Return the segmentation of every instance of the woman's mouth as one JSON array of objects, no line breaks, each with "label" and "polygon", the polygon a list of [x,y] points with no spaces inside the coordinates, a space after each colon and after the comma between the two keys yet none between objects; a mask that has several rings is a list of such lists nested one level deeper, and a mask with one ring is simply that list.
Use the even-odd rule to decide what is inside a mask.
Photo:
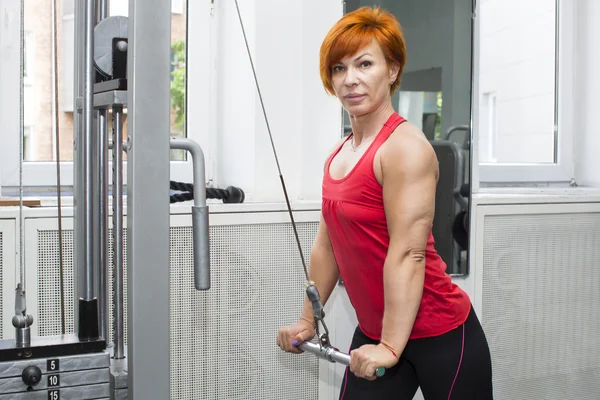
[{"label": "woman's mouth", "polygon": [[357,103],[363,100],[366,96],[366,94],[352,93],[351,93],[344,96],[345,100],[350,103]]}]

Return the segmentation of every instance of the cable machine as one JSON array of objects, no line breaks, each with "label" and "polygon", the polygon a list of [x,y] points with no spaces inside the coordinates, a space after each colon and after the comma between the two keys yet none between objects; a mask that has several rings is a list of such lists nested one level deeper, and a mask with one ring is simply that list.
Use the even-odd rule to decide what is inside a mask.
[{"label": "cable machine", "polygon": [[[27,312],[23,231],[23,188],[20,184],[20,215],[21,229],[19,279],[15,292],[14,339],[0,340],[0,400],[39,399],[127,399],[169,398],[169,346],[160,345],[169,341],[169,202],[193,199],[194,267],[196,289],[205,290],[210,287],[208,225],[203,152],[198,145],[188,139],[170,139],[170,0],[130,0],[129,17],[108,17],[108,0],[75,1],[74,170],[74,293],[74,333],[66,333],[64,297],[61,293],[62,334],[50,337],[31,337],[31,327],[35,321]],[[193,158],[194,185],[169,182],[170,152],[171,148],[187,150]],[[108,153],[112,148],[113,266],[114,276],[112,289],[108,287]],[[124,346],[124,227],[123,210],[125,200],[127,204],[129,346]],[[227,201],[244,201],[241,189],[231,187],[224,191],[213,189],[207,193]],[[110,325],[108,305],[109,289],[113,294],[112,344],[108,341]],[[176,183],[189,193],[173,200],[169,191]],[[21,72],[23,67],[24,0],[21,0]],[[56,8],[53,1],[53,54],[56,55]],[[127,152],[127,195],[123,191],[124,170],[123,155]],[[128,113],[129,137],[124,139],[123,118],[126,109]],[[62,222],[59,181],[59,239],[62,243]],[[61,292],[63,288],[62,246],[61,242],[60,279]],[[23,127],[23,92],[21,92],[21,127]],[[112,143],[107,137],[112,123]],[[54,94],[58,93],[55,73]],[[162,189],[156,182],[166,182]]]},{"label": "cable machine", "polygon": [[[244,202],[244,192],[231,186],[225,190],[205,189],[204,155],[201,148],[189,139],[170,139],[170,61],[171,0],[129,0],[129,17],[108,17],[108,0],[75,0],[74,171],[74,293],[74,333],[66,333],[64,296],[61,292],[62,334],[51,337],[31,337],[31,327],[36,321],[27,312],[23,231],[23,189],[20,185],[20,275],[15,291],[14,339],[0,340],[0,400],[71,399],[166,399],[170,398],[169,299],[169,203],[194,199],[191,212],[193,228],[194,280],[197,291],[210,289],[209,216],[206,198],[221,198],[225,202]],[[350,357],[331,346],[318,291],[309,279],[306,264],[302,258],[307,280],[306,292],[315,312],[315,323],[325,328],[315,342],[300,344],[301,349],[329,361],[349,365]],[[170,149],[185,149],[193,158],[194,185],[170,182]],[[108,288],[108,166],[108,154],[112,148],[113,266],[114,278],[112,288]],[[123,209],[127,201],[128,346],[124,345],[124,229]],[[282,174],[279,170],[282,187],[301,257],[302,253],[291,208]],[[60,280],[63,288],[62,242],[62,221],[59,180],[59,204]],[[113,295],[112,343],[109,343],[109,289]],[[21,67],[23,63],[23,40],[24,0],[21,0]],[[183,189],[192,193],[181,197],[170,196],[170,188]],[[254,72],[254,67],[236,0],[240,25]],[[57,10],[53,8],[53,42],[55,55]],[[127,109],[128,137],[123,136],[123,117]],[[23,95],[21,91],[21,130],[23,126]],[[127,153],[127,168],[124,172],[123,153]],[[126,172],[128,184],[124,194],[123,179]],[[277,153],[268,128],[275,159]],[[54,92],[57,97],[57,82],[55,73]],[[112,124],[112,138],[109,142],[109,128]],[[268,121],[261,95],[266,125]],[[260,87],[254,73],[259,96]],[[60,161],[56,172],[60,178]]]}]

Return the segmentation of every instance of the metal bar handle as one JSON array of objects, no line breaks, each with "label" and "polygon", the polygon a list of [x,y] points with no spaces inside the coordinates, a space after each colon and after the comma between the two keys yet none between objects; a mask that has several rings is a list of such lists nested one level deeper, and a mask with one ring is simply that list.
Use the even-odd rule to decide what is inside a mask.
[{"label": "metal bar handle", "polygon": [[189,139],[183,138],[175,138],[170,141],[170,149],[179,149],[188,151],[192,155],[193,167],[194,203],[192,211],[193,247],[194,261],[194,278],[196,290],[208,290],[210,287],[210,254],[209,231],[209,211],[206,202],[205,163],[204,154],[200,146],[195,142]]},{"label": "metal bar handle", "polygon": [[[310,342],[304,342],[296,346],[300,349],[305,352],[312,353],[318,357],[334,363],[339,363],[349,367],[351,358],[350,355],[339,351],[339,350],[332,347],[321,346],[318,344]],[[385,373],[385,368],[379,367],[376,371],[375,375],[378,377],[382,377]]]}]

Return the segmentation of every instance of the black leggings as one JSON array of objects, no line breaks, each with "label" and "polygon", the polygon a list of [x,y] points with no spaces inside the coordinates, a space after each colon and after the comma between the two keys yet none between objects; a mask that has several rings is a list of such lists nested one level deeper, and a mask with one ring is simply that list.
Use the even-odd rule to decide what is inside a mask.
[{"label": "black leggings", "polygon": [[[475,312],[472,308],[470,314],[464,324],[445,334],[435,337],[409,340],[399,362],[392,368],[387,370],[383,377],[370,381],[357,377],[346,368],[340,394],[340,400],[412,400],[419,386],[426,400],[493,400],[492,381],[492,369],[490,353],[486,337]],[[352,341],[351,350],[366,344],[377,344],[378,342],[366,337],[358,327]]]}]

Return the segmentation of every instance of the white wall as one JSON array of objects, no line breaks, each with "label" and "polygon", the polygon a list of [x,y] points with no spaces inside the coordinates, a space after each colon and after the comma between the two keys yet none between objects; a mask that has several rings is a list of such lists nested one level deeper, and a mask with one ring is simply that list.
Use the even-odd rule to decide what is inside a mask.
[{"label": "white wall", "polygon": [[[320,45],[328,30],[342,16],[342,4],[336,0],[285,1],[275,0],[246,0],[238,3],[246,32],[282,173],[291,199],[319,199],[323,167],[327,153],[341,136],[341,110],[338,100],[326,94],[320,81],[318,67]],[[190,25],[189,36],[188,131],[202,129],[208,131],[201,144],[207,153],[208,170],[216,185],[222,187],[230,185],[241,187],[246,193],[246,201],[283,201],[283,193],[265,121],[234,2],[216,2],[210,18],[203,9],[211,5],[195,5],[190,8],[190,16],[202,12],[200,23]],[[208,37],[209,45],[203,44],[203,50],[192,53],[192,48],[198,50],[203,37]]]},{"label": "white wall", "polygon": [[597,22],[600,18],[600,2],[596,0],[578,0],[577,26],[575,52],[576,56],[575,67],[575,132],[574,151],[576,155],[575,159],[575,174],[578,184],[582,185],[600,187],[600,158],[598,154],[600,143],[598,111],[600,104],[600,99],[598,95],[600,91],[600,55],[598,51],[598,39],[600,35],[600,27]]}]

